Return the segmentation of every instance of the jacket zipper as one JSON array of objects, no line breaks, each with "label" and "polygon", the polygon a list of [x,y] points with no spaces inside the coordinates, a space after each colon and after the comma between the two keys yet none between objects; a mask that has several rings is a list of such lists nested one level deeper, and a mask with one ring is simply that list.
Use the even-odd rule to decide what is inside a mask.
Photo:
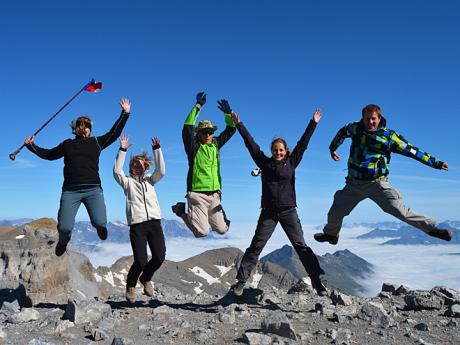
[{"label": "jacket zipper", "polygon": [[141,182],[142,190],[143,194],[143,198],[145,210],[146,210],[147,220],[149,220],[149,216],[147,207],[146,203],[146,199],[145,194],[146,186],[144,191],[144,183],[146,182],[142,181]]}]

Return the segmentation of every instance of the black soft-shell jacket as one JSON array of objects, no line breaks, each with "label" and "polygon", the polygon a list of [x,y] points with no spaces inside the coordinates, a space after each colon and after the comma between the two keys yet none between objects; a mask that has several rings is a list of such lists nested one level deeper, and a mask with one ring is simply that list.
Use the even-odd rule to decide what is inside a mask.
[{"label": "black soft-shell jacket", "polygon": [[261,207],[264,209],[274,209],[292,207],[296,207],[295,176],[295,169],[299,164],[308,145],[310,139],[316,127],[316,123],[311,119],[308,126],[293,151],[281,161],[277,161],[270,157],[267,157],[256,143],[242,122],[237,124],[237,128],[240,133],[249,152],[254,161],[261,170],[262,186]]},{"label": "black soft-shell jacket", "polygon": [[101,151],[114,142],[120,135],[129,117],[129,113],[122,112],[120,116],[109,131],[103,135],[95,137],[77,137],[65,140],[57,146],[51,149],[45,149],[38,146],[33,143],[27,145],[27,148],[41,158],[48,160],[55,160],[64,157],[64,176],[63,189],[96,185],[100,185],[101,181],[99,175],[99,158]]}]

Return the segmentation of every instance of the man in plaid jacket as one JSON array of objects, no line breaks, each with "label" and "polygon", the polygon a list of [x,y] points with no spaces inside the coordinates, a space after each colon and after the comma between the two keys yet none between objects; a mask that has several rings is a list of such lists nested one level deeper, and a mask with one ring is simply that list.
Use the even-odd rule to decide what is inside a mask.
[{"label": "man in plaid jacket", "polygon": [[397,153],[417,160],[424,164],[436,169],[448,170],[448,164],[413,146],[399,134],[392,130],[386,128],[386,119],[382,116],[380,106],[370,104],[362,109],[362,120],[347,125],[340,129],[329,146],[330,153],[333,160],[339,162],[340,158],[336,151],[346,138],[352,138],[348,163],[348,174],[345,187],[335,193],[333,204],[328,213],[328,220],[322,232],[314,235],[315,240],[319,242],[327,242],[333,245],[337,244],[342,223],[344,217],[350,214],[356,205],[364,199],[369,198],[379,205],[383,211],[423,231],[429,235],[449,242],[452,237],[452,231],[436,227],[436,219],[415,213],[404,205],[402,198],[398,191],[389,185],[388,178],[391,153]]}]

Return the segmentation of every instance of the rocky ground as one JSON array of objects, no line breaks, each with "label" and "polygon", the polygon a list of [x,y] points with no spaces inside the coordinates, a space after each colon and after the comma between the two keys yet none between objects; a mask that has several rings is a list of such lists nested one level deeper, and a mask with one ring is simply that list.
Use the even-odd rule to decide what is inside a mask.
[{"label": "rocky ground", "polygon": [[408,287],[384,284],[381,293],[373,298],[358,298],[332,290],[327,297],[320,297],[314,294],[308,284],[301,281],[288,291],[275,289],[265,290],[250,288],[238,299],[229,294],[222,296],[205,294],[191,295],[171,293],[166,286],[156,286],[157,294],[152,299],[142,295],[140,289],[138,301],[134,304],[127,303],[123,296],[114,296],[107,300],[95,299],[77,301],[71,300],[66,304],[41,303],[29,308],[19,308],[19,301],[4,302],[0,311],[0,343],[17,345],[76,344],[187,344],[327,344],[460,344],[460,292],[444,287],[436,287],[429,291],[411,291]]}]

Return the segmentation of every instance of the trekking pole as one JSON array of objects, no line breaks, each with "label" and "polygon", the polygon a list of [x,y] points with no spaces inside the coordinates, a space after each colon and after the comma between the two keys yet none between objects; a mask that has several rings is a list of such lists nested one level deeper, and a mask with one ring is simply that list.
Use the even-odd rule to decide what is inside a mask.
[{"label": "trekking pole", "polygon": [[[101,82],[97,82],[93,79],[91,79],[91,81],[83,86],[80,90],[65,103],[60,109],[41,126],[41,127],[32,135],[35,136],[54,119],[57,115],[75,99],[82,91],[95,92],[101,89],[102,88],[102,84]],[[9,154],[9,158],[14,161],[16,157],[16,155],[27,145],[23,144],[17,150],[12,153]]]}]

